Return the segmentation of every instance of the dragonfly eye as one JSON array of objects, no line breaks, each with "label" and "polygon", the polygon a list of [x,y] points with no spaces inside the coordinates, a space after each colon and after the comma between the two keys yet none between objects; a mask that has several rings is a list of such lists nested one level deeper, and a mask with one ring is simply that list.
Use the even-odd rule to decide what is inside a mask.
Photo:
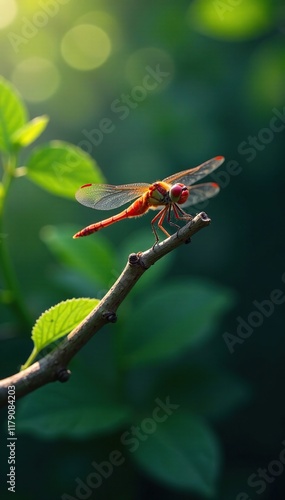
[{"label": "dragonfly eye", "polygon": [[186,188],[183,184],[174,184],[171,188],[169,192],[169,194],[171,201],[175,202],[179,202],[180,200],[180,198]]}]

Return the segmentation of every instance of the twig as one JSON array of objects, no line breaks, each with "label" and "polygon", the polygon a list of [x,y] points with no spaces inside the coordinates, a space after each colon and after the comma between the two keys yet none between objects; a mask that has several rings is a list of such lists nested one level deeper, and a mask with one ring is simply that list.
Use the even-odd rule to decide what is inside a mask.
[{"label": "twig", "polygon": [[7,405],[7,388],[11,385],[15,386],[17,400],[21,397],[50,382],[57,381],[66,382],[69,378],[70,372],[67,368],[69,362],[75,355],[90,339],[96,333],[108,322],[115,322],[117,309],[142,275],[152,265],[165,255],[186,242],[198,231],[209,225],[211,221],[205,212],[201,212],[172,236],[157,244],[147,251],[130,255],[126,266],[119,278],[96,307],[62,342],[56,349],[26,369],[0,381],[0,407]]}]

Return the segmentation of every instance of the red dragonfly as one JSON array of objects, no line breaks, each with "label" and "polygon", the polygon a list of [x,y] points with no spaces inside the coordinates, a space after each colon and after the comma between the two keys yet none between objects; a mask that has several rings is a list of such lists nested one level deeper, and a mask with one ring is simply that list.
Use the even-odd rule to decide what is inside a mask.
[{"label": "red dragonfly", "polygon": [[172,211],[176,219],[185,220],[191,220],[192,216],[184,211],[184,208],[198,203],[217,194],[220,189],[217,183],[211,182],[196,185],[192,187],[194,183],[212,172],[222,164],[225,158],[221,156],[217,156],[195,168],[179,172],[153,184],[139,183],[115,186],[106,184],[87,184],[82,186],[76,193],[76,198],[82,205],[99,210],[107,210],[117,208],[136,199],[130,206],[118,214],[99,222],[94,223],[86,227],[75,234],[72,238],[77,238],[89,235],[123,219],[140,216],[146,213],[149,209],[160,210],[151,221],[152,229],[155,235],[157,243],[159,240],[154,224],[157,223],[158,228],[164,232],[168,238],[170,235],[163,226],[166,215],[168,223],[180,227],[169,220]]}]

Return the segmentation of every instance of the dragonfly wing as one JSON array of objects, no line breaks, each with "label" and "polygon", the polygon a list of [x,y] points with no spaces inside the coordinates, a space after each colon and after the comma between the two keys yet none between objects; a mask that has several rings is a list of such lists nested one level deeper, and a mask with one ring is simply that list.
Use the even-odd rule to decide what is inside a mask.
[{"label": "dragonfly wing", "polygon": [[88,184],[83,186],[76,192],[75,196],[78,202],[85,206],[100,210],[107,210],[116,208],[131,201],[145,193],[148,189],[150,185],[145,183],[138,183],[134,184],[131,184],[116,186],[104,184]]},{"label": "dragonfly wing", "polygon": [[197,181],[201,179],[212,172],[221,165],[224,161],[224,157],[218,156],[210,160],[209,160],[197,167],[189,170],[182,171],[166,178],[162,181],[170,184],[177,183],[181,183],[187,186],[189,186],[193,184]]},{"label": "dragonfly wing", "polygon": [[216,195],[220,190],[218,184],[214,183],[203,183],[189,188],[189,196],[186,202],[183,205],[179,205],[183,208],[185,208],[192,205],[195,205],[203,201],[208,198],[210,198]]}]

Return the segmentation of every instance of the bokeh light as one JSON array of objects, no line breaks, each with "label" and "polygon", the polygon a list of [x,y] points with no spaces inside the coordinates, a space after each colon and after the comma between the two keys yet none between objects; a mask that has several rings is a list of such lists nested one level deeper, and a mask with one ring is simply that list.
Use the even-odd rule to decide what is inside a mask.
[{"label": "bokeh light", "polygon": [[73,28],[66,33],[62,41],[61,48],[62,55],[68,65],[78,70],[92,70],[102,65],[106,61],[110,54],[111,50],[111,42],[109,37],[103,29],[94,25],[88,24],[82,24]]},{"label": "bokeh light", "polygon": [[283,107],[285,98],[285,52],[284,41],[282,38],[278,38],[271,44],[266,43],[262,46],[261,46],[252,59],[252,63],[249,78],[247,81],[249,97],[251,102],[255,104],[255,107],[259,110],[268,110],[268,106],[272,107],[281,106]]},{"label": "bokeh light", "polygon": [[16,67],[12,75],[12,81],[19,90],[25,99],[31,102],[36,102],[43,101],[51,97],[56,91],[59,85],[60,81],[59,73],[55,65],[49,60],[37,57],[31,57],[20,62]]},{"label": "bokeh light", "polygon": [[267,32],[270,28],[272,24],[272,8],[266,0],[251,0],[235,2],[214,2],[211,0],[195,0],[190,6],[188,12],[188,24],[194,29],[204,34],[222,39],[237,40],[248,39],[253,38]]},{"label": "bokeh light", "polygon": [[1,14],[0,19],[0,29],[4,28],[13,22],[17,14],[18,10],[15,0],[9,0],[9,2],[6,1],[8,0],[0,0],[0,10]]},{"label": "bokeh light", "polygon": [[122,42],[123,37],[121,27],[117,19],[108,12],[101,10],[97,10],[95,11],[90,11],[78,18],[77,22],[80,26],[80,24],[86,24],[90,25],[95,26],[102,29],[106,33],[110,39],[111,43],[112,51],[117,51],[121,48]]}]

